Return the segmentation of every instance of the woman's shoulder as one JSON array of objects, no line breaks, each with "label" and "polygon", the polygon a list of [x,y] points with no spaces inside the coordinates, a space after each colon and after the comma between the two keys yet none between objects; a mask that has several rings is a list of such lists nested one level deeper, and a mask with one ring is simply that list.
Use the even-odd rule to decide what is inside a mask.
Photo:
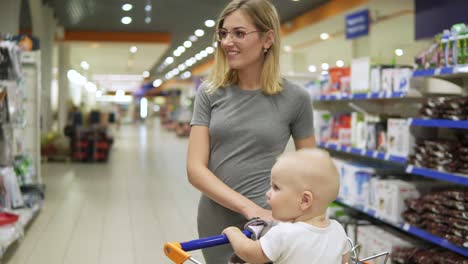
[{"label": "woman's shoulder", "polygon": [[309,94],[307,90],[302,86],[289,80],[285,79],[283,79],[283,87],[282,94],[284,94],[284,96],[291,97],[293,97],[295,99],[296,99],[309,96]]}]

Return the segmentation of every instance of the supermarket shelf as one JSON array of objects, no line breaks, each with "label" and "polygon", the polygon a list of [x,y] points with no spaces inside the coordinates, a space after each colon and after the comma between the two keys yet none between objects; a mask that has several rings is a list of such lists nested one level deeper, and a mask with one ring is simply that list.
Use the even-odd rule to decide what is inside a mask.
[{"label": "supermarket shelf", "polygon": [[367,208],[363,206],[352,205],[349,203],[339,198],[335,201],[345,206],[353,209],[370,216],[392,226],[399,228],[401,230],[418,237],[426,241],[428,241],[445,248],[467,257],[468,257],[468,248],[459,247],[453,244],[447,240],[429,233],[419,228],[412,226],[407,223],[396,224],[388,221],[379,216],[374,210]]},{"label": "supermarket shelf", "polygon": [[464,186],[468,186],[468,175],[457,174],[449,173],[441,171],[438,171],[426,168],[413,166],[414,165],[408,165],[406,168],[406,173],[418,175],[427,177],[451,182],[464,185]]},{"label": "supermarket shelf", "polygon": [[357,100],[380,99],[393,99],[402,98],[407,96],[407,92],[375,92],[373,93],[366,93],[346,94],[324,95],[320,95],[313,98],[317,101],[336,101],[353,100]]},{"label": "supermarket shelf", "polygon": [[346,146],[342,146],[342,145],[323,142],[319,142],[319,147],[320,147],[336,151],[349,153],[366,157],[380,160],[396,162],[397,163],[406,164],[408,160],[404,157],[397,156],[382,152],[372,150],[368,150],[362,149]]},{"label": "supermarket shelf", "polygon": [[413,77],[435,77],[439,76],[450,77],[455,77],[464,75],[468,75],[468,65],[459,65],[457,66],[445,67],[426,69],[419,70],[415,70],[413,73]]},{"label": "supermarket shelf", "polygon": [[372,150],[359,149],[354,147],[342,146],[338,144],[327,143],[323,142],[319,142],[318,145],[319,147],[335,151],[343,152],[379,160],[389,161],[406,165],[405,171],[409,174],[419,175],[422,176],[439,180],[441,180],[463,185],[468,187],[468,175],[457,174],[438,171],[426,168],[418,167],[412,165],[408,165],[407,164],[407,159],[404,157],[396,156],[385,153]]},{"label": "supermarket shelf", "polygon": [[468,121],[456,121],[452,120],[436,119],[415,119],[411,118],[407,120],[411,126],[435,127],[446,128],[448,128],[468,129]]}]

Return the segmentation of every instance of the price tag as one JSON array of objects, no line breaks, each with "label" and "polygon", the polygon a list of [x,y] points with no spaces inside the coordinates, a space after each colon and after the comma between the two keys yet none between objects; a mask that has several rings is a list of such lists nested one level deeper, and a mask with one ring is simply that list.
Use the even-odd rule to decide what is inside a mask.
[{"label": "price tag", "polygon": [[391,98],[392,96],[392,92],[390,91],[386,91],[385,94],[386,99],[387,98]]},{"label": "price tag", "polygon": [[402,230],[409,231],[410,227],[411,226],[407,223],[405,223],[402,228],[404,229]]},{"label": "price tag", "polygon": [[369,99],[373,96],[372,95],[371,93],[367,93],[366,96],[367,99]]},{"label": "price tag", "polygon": [[378,151],[374,151],[372,156],[374,157],[372,158],[377,158],[379,153]]},{"label": "price tag", "polygon": [[361,150],[361,155],[365,156],[364,155],[366,154],[366,150],[364,149]]},{"label": "price tag", "polygon": [[347,153],[351,152],[351,147],[349,145],[346,149],[346,152],[349,152]]},{"label": "price tag", "polygon": [[389,160],[390,158],[390,154],[389,153],[385,153],[385,157],[384,158],[385,160]]},{"label": "price tag", "polygon": [[412,173],[414,168],[413,165],[408,165],[405,171],[407,172],[405,173]]},{"label": "price tag", "polygon": [[441,71],[441,68],[436,68],[434,71],[434,75],[436,75],[436,76],[440,75]]}]

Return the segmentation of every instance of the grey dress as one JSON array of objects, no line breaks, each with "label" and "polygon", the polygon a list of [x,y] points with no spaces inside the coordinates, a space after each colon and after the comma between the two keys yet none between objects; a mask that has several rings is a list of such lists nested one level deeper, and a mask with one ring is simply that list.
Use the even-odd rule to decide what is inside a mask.
[{"label": "grey dress", "polygon": [[[260,90],[242,90],[237,85],[221,88],[209,95],[202,86],[197,93],[191,125],[209,126],[210,140],[210,155],[208,168],[229,187],[250,199],[263,208],[269,208],[266,199],[266,193],[270,186],[270,171],[278,156],[283,152],[291,135],[295,140],[313,135],[313,120],[311,100],[309,94],[305,89],[285,80],[283,92],[272,96],[263,94]],[[219,235],[227,226],[237,226],[241,229],[246,220],[242,215],[225,208],[203,195],[202,194],[198,209],[198,231],[200,237]],[[203,250],[206,264],[219,264],[226,263],[233,251],[230,245],[224,245]]]}]

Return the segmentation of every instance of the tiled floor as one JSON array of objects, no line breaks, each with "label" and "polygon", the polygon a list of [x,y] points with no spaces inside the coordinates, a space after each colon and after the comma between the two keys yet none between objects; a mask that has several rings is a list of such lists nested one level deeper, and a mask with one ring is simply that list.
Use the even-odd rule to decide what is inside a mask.
[{"label": "tiled floor", "polygon": [[[46,199],[42,211],[27,231],[25,238],[7,252],[4,263],[13,264],[127,264],[171,263],[164,255],[162,249],[164,243],[168,241],[184,241],[196,238],[196,211],[199,194],[186,180],[185,163],[188,140],[177,138],[175,134],[160,128],[158,122],[150,122],[146,125],[122,126],[109,162],[104,164],[51,163],[43,164],[43,176],[46,186]],[[193,252],[194,257],[203,262],[200,252]]]}]

